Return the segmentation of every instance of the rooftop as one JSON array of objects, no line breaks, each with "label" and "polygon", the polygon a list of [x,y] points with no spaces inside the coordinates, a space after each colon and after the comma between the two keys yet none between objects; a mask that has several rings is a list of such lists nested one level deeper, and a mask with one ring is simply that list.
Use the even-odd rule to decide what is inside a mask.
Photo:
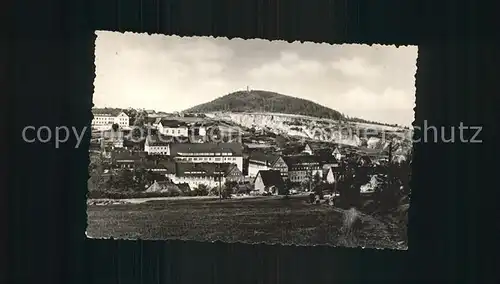
[{"label": "rooftop", "polygon": [[145,152],[133,151],[113,151],[111,155],[113,160],[116,161],[130,160],[137,161],[145,157],[147,157],[146,156]]},{"label": "rooftop", "polygon": [[181,121],[177,120],[164,118],[165,119],[161,119],[160,122],[161,123],[163,127],[187,127],[187,126],[186,122]]},{"label": "rooftop", "polygon": [[274,186],[281,187],[285,184],[281,176],[281,172],[276,170],[260,170],[257,176],[260,176],[263,182],[264,186]]},{"label": "rooftop", "polygon": [[92,109],[92,112],[94,116],[118,116],[122,111],[123,110],[117,109],[103,108],[105,109]]},{"label": "rooftop", "polygon": [[318,163],[318,164],[323,160],[322,158],[318,156],[308,155],[297,155],[293,156],[287,156],[283,157],[285,161],[285,162],[289,167],[297,165],[314,164]]},{"label": "rooftop", "polygon": [[269,154],[258,151],[254,151],[252,152],[251,152],[248,159],[250,160],[248,161],[257,161],[266,163],[271,164],[275,162],[279,157],[278,155]]},{"label": "rooftop", "polygon": [[175,141],[175,137],[171,136],[159,135],[150,135],[146,138],[148,146],[168,146]]},{"label": "rooftop", "polygon": [[182,155],[188,153],[206,154],[225,153],[231,153],[235,156],[242,156],[242,145],[239,143],[181,143],[179,144],[171,144],[171,155],[173,156]]}]

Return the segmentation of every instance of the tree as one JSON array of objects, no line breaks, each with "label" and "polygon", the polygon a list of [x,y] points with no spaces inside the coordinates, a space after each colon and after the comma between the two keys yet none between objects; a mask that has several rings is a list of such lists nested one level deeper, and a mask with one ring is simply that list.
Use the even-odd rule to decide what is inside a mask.
[{"label": "tree", "polygon": [[314,174],[313,179],[313,184],[316,185],[320,184],[322,180],[320,175],[318,171]]},{"label": "tree", "polygon": [[138,111],[140,112],[136,112],[135,117],[133,124],[135,126],[142,126],[144,125],[146,121],[147,113],[144,111]]},{"label": "tree", "polygon": [[119,191],[125,191],[130,190],[130,189],[135,187],[134,175],[133,172],[125,169],[121,171],[117,177],[115,185]]},{"label": "tree", "polygon": [[287,139],[282,135],[277,135],[275,138],[275,140],[277,147],[281,148],[281,149],[286,147]]},{"label": "tree", "polygon": [[115,133],[116,132],[119,130],[119,125],[115,123],[112,125],[112,129]]},{"label": "tree", "polygon": [[200,196],[204,196],[208,195],[208,189],[206,185],[202,184],[200,184],[196,190],[197,195]]},{"label": "tree", "polygon": [[141,167],[142,168],[135,169],[133,173],[134,185],[135,185],[134,189],[139,190],[144,190],[144,188],[149,182],[147,178],[148,178],[148,171]]},{"label": "tree", "polygon": [[129,117],[129,120],[130,124],[135,125],[134,122],[135,124],[135,118],[137,114],[137,112],[136,110],[132,108],[129,108],[122,111]]},{"label": "tree", "polygon": [[237,182],[233,181],[226,181],[224,185],[222,195],[223,198],[227,198],[231,197],[231,196],[234,192],[235,187],[237,187]]}]

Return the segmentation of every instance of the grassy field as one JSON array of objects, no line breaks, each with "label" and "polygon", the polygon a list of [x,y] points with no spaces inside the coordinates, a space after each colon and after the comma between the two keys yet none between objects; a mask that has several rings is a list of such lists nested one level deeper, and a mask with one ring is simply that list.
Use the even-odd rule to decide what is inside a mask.
[{"label": "grassy field", "polygon": [[[95,205],[88,205],[88,222],[87,235],[92,238],[147,239],[163,240],[168,239],[254,243],[275,243],[305,245],[346,245],[346,237],[343,229],[344,211],[325,205],[313,205],[307,203],[307,197],[294,196],[289,199],[278,197],[261,197],[253,199],[213,200],[208,199],[176,200],[152,200],[137,204]],[[352,245],[366,247],[389,248],[398,248],[398,236],[390,231],[388,225],[367,215],[361,215],[361,227]]]}]

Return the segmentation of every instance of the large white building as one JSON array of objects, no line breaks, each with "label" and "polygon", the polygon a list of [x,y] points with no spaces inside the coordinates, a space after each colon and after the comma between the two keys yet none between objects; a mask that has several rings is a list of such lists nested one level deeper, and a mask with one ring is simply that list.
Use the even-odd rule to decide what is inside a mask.
[{"label": "large white building", "polygon": [[239,170],[243,172],[243,164],[242,145],[238,143],[176,143],[174,139],[159,139],[151,136],[146,139],[144,146],[144,151],[151,155],[157,155],[170,156],[179,162],[190,163],[212,163],[219,164],[223,163],[236,164]]},{"label": "large white building", "polygon": [[323,174],[323,170],[321,164],[321,160],[318,156],[302,155],[298,155],[294,156],[287,156],[283,158],[288,166],[288,177],[290,181],[294,183],[298,183],[303,182],[313,177],[317,174],[322,178]]},{"label": "large white building", "polygon": [[166,174],[166,177],[176,184],[188,184],[193,191],[201,185],[203,185],[210,189],[218,187],[222,188],[227,180],[237,180],[241,175],[241,171],[234,165],[227,163],[216,164],[210,163],[177,163],[175,168],[175,173]]},{"label": "large white building", "polygon": [[158,155],[169,156],[170,154],[170,143],[172,143],[171,139],[165,137],[164,139],[162,136],[149,136],[145,139],[144,146],[144,151],[150,155]]},{"label": "large white building", "polygon": [[109,110],[103,109],[105,110],[93,110],[94,117],[91,124],[92,128],[102,130],[106,130],[111,128],[113,124],[118,124],[121,128],[125,128],[129,126],[129,121],[130,119],[126,113],[113,110]]},{"label": "large white building", "polygon": [[258,151],[254,151],[249,155],[248,172],[248,176],[252,177],[256,177],[259,171],[272,170],[276,170],[280,171],[282,177],[285,181],[288,177],[288,166],[285,162],[282,157],[276,155],[266,154],[262,152]]},{"label": "large white building", "polygon": [[161,119],[156,125],[157,128],[159,133],[165,135],[177,137],[188,137],[188,125],[185,123],[180,121],[169,119]]},{"label": "large white building", "polygon": [[236,164],[239,170],[243,172],[243,165],[242,144],[238,143],[175,143],[170,145],[170,150],[169,155],[173,157],[177,161],[191,163],[225,163]]}]

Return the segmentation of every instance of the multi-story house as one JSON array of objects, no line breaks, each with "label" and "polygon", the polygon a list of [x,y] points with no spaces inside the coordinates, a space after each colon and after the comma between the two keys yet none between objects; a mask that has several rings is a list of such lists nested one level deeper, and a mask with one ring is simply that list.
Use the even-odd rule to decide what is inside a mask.
[{"label": "multi-story house", "polygon": [[169,145],[169,155],[179,162],[196,163],[229,163],[236,164],[239,170],[243,171],[243,164],[242,145],[238,143],[173,143]]},{"label": "multi-story house", "polygon": [[296,156],[287,156],[283,157],[285,162],[288,166],[288,178],[291,182],[296,183],[303,182],[313,177],[317,174],[322,178],[323,172],[321,161],[321,158],[317,156],[305,155],[298,155]]},{"label": "multi-story house", "polygon": [[277,155],[269,154],[264,153],[259,151],[254,151],[249,155],[248,162],[248,175],[251,177],[256,177],[259,171],[264,170],[276,170],[280,171],[282,178],[286,180],[288,177],[288,166],[282,157]]},{"label": "multi-story house", "polygon": [[149,136],[145,139],[144,146],[144,151],[148,153],[148,155],[163,155],[167,156],[170,155],[170,145],[173,141],[172,137],[167,137],[159,135],[160,136]]},{"label": "multi-story house", "polygon": [[96,129],[103,130],[111,129],[113,124],[118,124],[122,128],[129,126],[129,117],[125,112],[121,111],[109,110],[106,109],[102,110],[92,110],[94,117],[91,124],[92,128]]},{"label": "multi-story house", "polygon": [[176,137],[188,137],[188,125],[184,122],[176,120],[168,119],[161,119],[157,124],[156,126],[158,130],[159,133],[164,135]]},{"label": "multi-story house", "polygon": [[207,188],[223,187],[225,182],[228,180],[237,181],[241,176],[241,172],[234,164],[224,163],[217,164],[213,163],[176,163],[175,173],[165,175],[175,184],[188,184],[191,189],[195,189],[202,185],[209,187]]},{"label": "multi-story house", "polygon": [[130,169],[134,168],[144,162],[146,158],[146,153],[144,152],[122,151],[112,151],[111,154],[111,162],[114,167],[122,168],[126,168]]}]

